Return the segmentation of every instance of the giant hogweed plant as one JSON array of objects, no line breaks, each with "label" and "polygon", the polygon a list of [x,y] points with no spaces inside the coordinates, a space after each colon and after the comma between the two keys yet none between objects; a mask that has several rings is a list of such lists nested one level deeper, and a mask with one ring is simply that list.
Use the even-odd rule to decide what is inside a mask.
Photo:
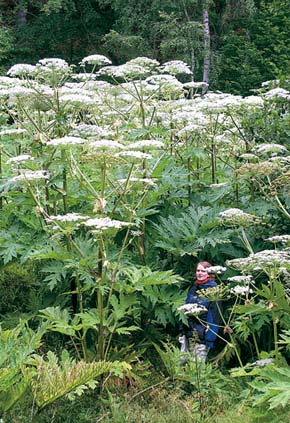
[{"label": "giant hogweed plant", "polygon": [[[22,243],[7,256],[3,247],[2,254],[6,261],[20,257],[22,261],[34,259],[44,262],[45,282],[59,294],[68,293],[73,296],[74,315],[68,318],[70,329],[62,329],[57,317],[58,309],[46,310],[55,331],[68,330],[81,357],[89,358],[86,335],[89,329],[97,333],[97,352],[100,358],[108,354],[113,335],[124,332],[125,313],[136,315],[136,308],[127,293],[121,295],[124,278],[119,270],[128,258],[132,262],[145,264],[150,248],[150,216],[162,211],[162,207],[167,200],[167,208],[161,231],[157,226],[156,248],[180,254],[204,253],[211,254],[210,247],[228,239],[228,235],[215,232],[216,225],[209,210],[190,208],[190,217],[184,209],[194,201],[209,204],[212,198],[212,190],[222,190],[213,197],[223,205],[234,200],[236,205],[247,198],[237,170],[239,157],[248,154],[256,140],[243,131],[241,113],[247,108],[252,111],[261,110],[264,103],[260,96],[251,96],[244,99],[239,96],[212,93],[191,99],[183,99],[185,87],[174,75],[180,74],[180,64],[160,68],[158,62],[145,58],[140,58],[121,66],[104,67],[96,73],[93,67],[110,63],[98,54],[83,59],[82,65],[92,65],[91,73],[74,74],[72,68],[64,61],[52,59],[41,60],[36,66],[15,65],[9,72],[10,78],[1,78],[1,93],[2,120],[13,124],[1,129],[1,172],[3,180],[1,202],[2,211],[13,215],[4,221],[3,229],[8,229],[12,221],[21,222],[20,229],[28,234],[41,233],[41,247],[37,241],[33,247]],[[178,249],[178,230],[186,242]],[[130,324],[127,334],[137,330],[138,325]],[[9,238],[3,230],[2,238],[9,246]],[[171,240],[168,221],[174,229]],[[94,311],[87,315],[95,299]],[[122,317],[116,312],[119,308],[124,310]],[[173,170],[166,175],[168,163]],[[132,286],[132,296],[139,290]],[[246,244],[246,238],[243,232],[241,240]],[[156,303],[156,293],[150,295]],[[177,209],[177,221],[167,215],[176,216]]]},{"label": "giant hogweed plant", "polygon": [[[62,61],[48,59],[45,63],[41,61],[35,72],[38,78],[44,78],[47,71],[50,87],[44,87],[36,80],[28,81],[29,88],[20,86],[19,90],[11,100],[15,110],[15,119],[21,128],[15,131],[8,129],[1,132],[5,147],[4,151],[8,165],[15,176],[9,178],[3,188],[8,205],[18,198],[22,204],[21,212],[26,213],[32,209],[40,224],[40,229],[46,234],[48,242],[45,248],[35,248],[26,255],[25,259],[47,260],[48,264],[42,270],[50,275],[54,274],[55,278],[45,277],[52,288],[61,281],[71,279],[70,292],[78,298],[74,308],[76,320],[68,332],[64,319],[59,319],[55,309],[53,329],[74,336],[77,330],[83,358],[89,359],[85,336],[89,327],[97,332],[97,353],[100,358],[107,356],[113,333],[128,334],[140,328],[135,325],[123,327],[125,314],[131,314],[131,306],[136,302],[133,297],[122,295],[118,289],[118,271],[125,251],[137,236],[145,237],[146,196],[155,183],[150,177],[154,164],[154,151],[165,147],[160,140],[142,138],[132,143],[126,132],[119,134],[117,121],[114,129],[110,129],[102,122],[109,113],[122,117],[122,106],[118,113],[105,105],[102,111],[97,97],[90,101],[93,92],[84,97],[79,86],[77,94],[62,85],[69,73],[68,68]],[[89,293],[95,297],[96,305],[94,312],[87,313],[84,297]],[[141,129],[145,130],[144,106],[141,95],[135,89],[141,112]],[[174,276],[166,273],[161,283],[174,283]],[[17,140],[17,144],[11,146],[11,135],[26,134]],[[7,107],[7,112],[13,115],[4,96],[3,107]],[[160,283],[160,279],[153,277],[151,284]],[[115,241],[117,232],[121,232],[117,245]],[[144,258],[144,239],[140,249]],[[95,125],[92,121],[101,122],[103,126]],[[51,310],[46,313],[52,319]],[[83,115],[83,124],[79,124]],[[147,166],[146,161],[152,162]]]}]

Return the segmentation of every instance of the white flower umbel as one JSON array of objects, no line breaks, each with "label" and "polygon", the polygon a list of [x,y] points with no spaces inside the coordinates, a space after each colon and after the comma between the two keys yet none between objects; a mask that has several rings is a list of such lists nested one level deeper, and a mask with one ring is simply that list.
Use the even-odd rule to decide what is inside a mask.
[{"label": "white flower umbel", "polygon": [[78,73],[80,74],[75,74],[71,75],[71,77],[72,79],[77,81],[86,82],[91,80],[95,80],[96,76],[95,74],[85,73]]},{"label": "white flower umbel", "polygon": [[127,62],[127,64],[132,64],[140,66],[144,68],[147,68],[151,70],[159,66],[159,62],[157,60],[148,58],[149,57],[137,57]]},{"label": "white flower umbel", "polygon": [[251,275],[241,275],[239,276],[235,276],[227,278],[227,279],[229,282],[240,283],[248,283],[252,282],[253,284],[253,276]]},{"label": "white flower umbel", "polygon": [[257,155],[250,153],[243,153],[245,154],[241,154],[239,157],[244,160],[251,161],[249,162],[254,162],[258,160],[259,159]]},{"label": "white flower umbel", "polygon": [[261,144],[255,147],[253,150],[255,153],[264,155],[265,154],[276,154],[289,152],[285,146],[279,144],[271,143],[264,143],[266,144]]},{"label": "white flower umbel", "polygon": [[20,128],[12,128],[10,129],[4,129],[0,131],[0,136],[13,135],[21,135],[27,133],[27,130]]},{"label": "white flower umbel", "polygon": [[54,146],[52,147],[61,146],[70,146],[83,144],[87,141],[83,138],[76,137],[70,136],[65,136],[65,137],[54,139],[53,139],[46,143],[49,146]]},{"label": "white flower umbel", "polygon": [[89,64],[102,66],[106,65],[110,65],[112,63],[110,59],[103,55],[95,54],[93,55],[91,55],[84,57],[80,63],[80,64],[84,64],[88,63]]},{"label": "white flower umbel", "polygon": [[139,140],[141,141],[137,141],[126,146],[127,149],[142,149],[140,148],[159,149],[164,148],[164,146],[163,142],[156,140]]},{"label": "white flower umbel", "polygon": [[28,154],[24,154],[22,155],[21,155],[9,158],[6,163],[9,164],[18,164],[27,161],[31,161],[35,158]]},{"label": "white flower umbel", "polygon": [[72,94],[65,94],[61,96],[59,100],[61,104],[69,104],[73,106],[85,106],[85,107],[89,106],[96,105],[96,100],[91,98],[89,95],[70,93]]},{"label": "white flower umbel", "polygon": [[[152,179],[148,178],[141,178],[131,177],[129,180],[129,182],[140,182],[151,186],[155,186],[156,185],[154,181]],[[127,181],[128,180],[124,178],[122,179],[118,179],[118,182],[121,183],[126,183]]]},{"label": "white flower umbel", "polygon": [[11,182],[29,181],[45,179],[49,179],[49,173],[46,171],[42,170],[32,171],[28,171],[22,170],[20,175],[14,176],[16,177],[11,178]]},{"label": "white flower umbel", "polygon": [[49,222],[51,222],[55,221],[67,223],[70,222],[78,222],[84,220],[89,219],[89,216],[79,215],[81,214],[75,213],[68,213],[64,215],[60,215],[52,216],[54,215],[49,216],[46,220]]},{"label": "white flower umbel", "polygon": [[33,89],[22,86],[18,85],[20,86],[15,85],[17,86],[13,87],[12,87],[8,89],[8,92],[10,100],[12,100],[15,98],[21,98],[25,99],[29,98],[34,95],[35,95],[35,91]]},{"label": "white flower umbel", "polygon": [[122,144],[117,142],[118,141],[110,140],[104,140],[103,138],[103,140],[91,142],[89,144],[90,147],[94,149],[123,149],[124,147]]},{"label": "white flower umbel", "polygon": [[206,269],[209,274],[221,274],[225,272],[226,272],[227,268],[222,266],[216,265],[218,266],[211,266]]},{"label": "white flower umbel", "polygon": [[40,60],[39,60],[36,66],[39,70],[51,73],[52,72],[57,70],[58,71],[68,71],[69,69],[69,65],[65,60],[58,58],[45,58]]},{"label": "white flower umbel", "polygon": [[255,366],[259,367],[263,367],[270,364],[274,364],[274,359],[272,358],[265,358],[267,359],[263,359],[255,361],[252,365]]},{"label": "white flower umbel", "polygon": [[246,226],[252,224],[258,223],[262,220],[256,216],[253,215],[245,212],[238,208],[231,208],[221,212],[220,212],[218,216],[223,223],[227,223],[237,225]]},{"label": "white flower umbel", "polygon": [[111,219],[108,217],[104,217],[106,218],[92,218],[82,223],[84,226],[89,227],[98,231],[106,230],[109,229],[113,228],[117,229],[121,229],[123,227],[128,226],[131,224],[129,222],[125,222],[117,220]]},{"label": "white flower umbel", "polygon": [[122,151],[124,152],[117,153],[116,152],[115,157],[120,157],[138,159],[151,159],[152,157],[152,155],[138,151]]},{"label": "white flower umbel", "polygon": [[286,234],[288,235],[278,235],[270,237],[265,239],[265,241],[268,241],[274,243],[286,243],[286,244],[290,243],[290,235]]},{"label": "white flower umbel", "polygon": [[75,126],[70,133],[71,136],[95,137],[107,137],[113,134],[111,130],[101,127],[97,125],[81,124],[82,125]]},{"label": "white flower umbel", "polygon": [[270,80],[262,82],[261,86],[264,87],[274,86],[278,86],[280,84],[280,80],[278,79],[274,80]]},{"label": "white flower umbel", "polygon": [[161,73],[168,73],[172,75],[185,74],[190,75],[193,73],[192,72],[189,67],[185,62],[178,60],[172,60],[161,65],[159,69],[160,69]]},{"label": "white flower umbel", "polygon": [[257,96],[249,96],[242,99],[241,104],[251,107],[261,107],[264,105],[264,101],[261,97]]},{"label": "white flower umbel", "polygon": [[238,285],[232,288],[231,288],[230,292],[235,295],[240,295],[244,296],[245,295],[253,292],[253,290],[247,286],[244,286]]},{"label": "white flower umbel", "polygon": [[125,64],[117,66],[109,66],[100,70],[98,73],[100,75],[107,75],[117,79],[132,79],[141,78],[149,74],[149,70],[139,65],[130,63],[125,63]]},{"label": "white flower umbel", "polygon": [[193,316],[195,315],[199,315],[199,314],[207,311],[206,307],[199,305],[195,303],[188,303],[190,304],[185,304],[179,307],[178,306],[178,310],[184,312],[185,315]]},{"label": "white flower umbel", "polygon": [[281,268],[285,265],[290,266],[290,251],[286,250],[264,250],[254,254],[252,254],[246,258],[233,259],[226,262],[231,267],[242,270],[254,270],[252,271],[261,270],[266,270],[273,268],[277,269]]},{"label": "white flower umbel", "polygon": [[19,76],[29,76],[34,75],[36,70],[36,66],[28,64],[15,64],[17,65],[13,65],[7,72],[7,76],[8,75],[12,77]]},{"label": "white flower umbel", "polygon": [[276,87],[278,88],[274,88],[264,94],[264,95],[266,99],[271,99],[276,97],[285,99],[290,100],[290,92],[282,88]]}]

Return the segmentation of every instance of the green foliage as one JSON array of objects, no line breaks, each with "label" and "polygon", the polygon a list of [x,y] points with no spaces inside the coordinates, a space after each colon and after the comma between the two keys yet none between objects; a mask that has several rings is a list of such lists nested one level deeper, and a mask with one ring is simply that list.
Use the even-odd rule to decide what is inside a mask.
[{"label": "green foliage", "polygon": [[11,29],[10,28],[3,25],[3,20],[1,16],[0,17],[0,72],[2,73],[5,69],[7,65],[7,63],[12,54],[13,50],[13,41],[14,41]]},{"label": "green foliage", "polygon": [[1,292],[0,307],[0,312],[2,316],[8,313],[12,313],[17,312],[22,313],[34,311],[38,305],[36,289],[36,279],[34,273],[34,269],[31,264],[25,266],[21,265],[17,262],[13,262],[3,267],[0,277],[0,288]]},{"label": "green foliage", "polygon": [[138,56],[145,55],[150,55],[150,48],[142,37],[138,35],[126,35],[118,32],[114,30],[110,30],[103,38],[103,45],[104,51],[118,63],[125,62]]},{"label": "green foliage", "polygon": [[257,393],[253,397],[254,401],[254,405],[260,405],[265,404],[270,409],[284,407],[289,406],[290,396],[290,369],[287,367],[281,367],[267,366],[259,372],[259,377],[254,381],[250,383],[250,387],[251,385]]},{"label": "green foliage", "polygon": [[87,363],[83,361],[76,362],[69,357],[68,352],[63,350],[60,361],[53,352],[49,352],[46,359],[40,356],[35,356],[31,361],[31,365],[35,366],[35,377],[32,382],[32,392],[38,408],[42,409],[55,401],[68,394],[73,395],[82,395],[88,388],[93,389],[96,387],[96,379],[100,377],[103,373],[111,371],[116,374],[123,374],[123,371],[129,368],[126,363],[110,362],[99,362]]},{"label": "green foliage", "polygon": [[182,213],[180,217],[173,216],[169,216],[169,218],[160,218],[160,224],[155,224],[155,229],[158,235],[158,241],[156,242],[156,246],[176,256],[182,256],[186,254],[190,255],[197,256],[200,252],[216,246],[218,244],[224,243],[228,241],[226,232],[222,232],[218,230],[217,211],[208,207],[200,207],[190,206],[187,211]]},{"label": "green foliage", "polygon": [[4,330],[0,329],[0,366],[1,370],[0,375],[0,406],[2,410],[6,411],[13,407],[16,402],[19,401],[30,386],[31,376],[30,370],[25,371],[28,365],[30,359],[34,352],[41,346],[42,338],[46,330],[45,326],[40,326],[36,333],[28,327],[25,323],[20,323],[18,326],[10,330]]}]

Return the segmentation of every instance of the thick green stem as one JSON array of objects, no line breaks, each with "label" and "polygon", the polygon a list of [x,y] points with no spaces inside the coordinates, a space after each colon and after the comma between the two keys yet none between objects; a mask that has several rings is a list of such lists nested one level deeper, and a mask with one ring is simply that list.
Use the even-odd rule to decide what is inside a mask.
[{"label": "thick green stem", "polygon": [[97,295],[97,304],[98,314],[100,322],[99,324],[98,341],[98,356],[101,361],[104,357],[104,299],[102,289],[103,264],[103,256],[101,247],[99,244],[98,263],[98,267],[99,287]]},{"label": "thick green stem", "polygon": [[[0,149],[0,180],[2,177],[2,153]],[[0,210],[2,210],[3,206],[3,199],[1,195],[0,197]]]},{"label": "thick green stem", "polygon": [[[234,338],[230,332],[228,332],[231,342],[231,344],[234,350],[239,363],[242,368],[243,366],[243,364],[240,357],[239,353],[235,344],[235,342]],[[220,308],[218,302],[216,302],[219,313],[222,320],[226,328],[227,324],[225,320]]]},{"label": "thick green stem", "polygon": [[63,149],[61,152],[61,157],[63,165],[64,166],[62,175],[63,179],[63,192],[62,196],[63,200],[63,206],[64,214],[67,214],[68,211],[67,196],[68,187],[67,182],[67,171],[65,166],[64,165],[65,161],[66,163],[66,157],[65,152]]},{"label": "thick green stem", "polygon": [[275,312],[272,312],[273,329],[274,341],[274,345],[275,357],[277,363],[279,358],[278,340],[278,319]]}]

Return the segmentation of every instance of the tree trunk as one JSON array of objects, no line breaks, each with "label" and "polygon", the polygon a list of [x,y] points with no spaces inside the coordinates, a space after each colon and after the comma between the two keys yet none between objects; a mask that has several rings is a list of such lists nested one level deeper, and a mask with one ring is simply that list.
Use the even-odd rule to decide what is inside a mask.
[{"label": "tree trunk", "polygon": [[21,5],[19,0],[17,0],[16,3],[17,10],[16,19],[16,25],[18,29],[24,27],[27,23],[27,11],[25,7]]},{"label": "tree trunk", "polygon": [[[204,44],[204,54],[203,75],[203,82],[209,84],[209,80],[210,60],[210,39],[209,20],[208,9],[204,9],[203,12],[203,24]],[[206,88],[203,88],[203,94],[207,91],[208,87],[204,87]]]}]

